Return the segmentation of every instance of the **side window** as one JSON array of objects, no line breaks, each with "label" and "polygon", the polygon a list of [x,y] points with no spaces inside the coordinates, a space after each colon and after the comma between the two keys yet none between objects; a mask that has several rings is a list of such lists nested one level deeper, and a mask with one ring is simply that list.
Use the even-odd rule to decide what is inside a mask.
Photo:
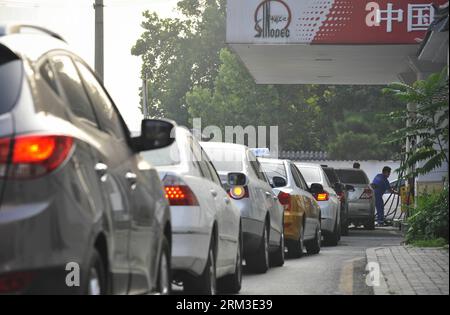
[{"label": "side window", "polygon": [[197,173],[201,176],[205,177],[208,175],[204,173],[204,170],[201,165],[201,152],[198,148],[196,149],[194,140],[191,135],[187,137],[187,142],[188,148],[190,152],[189,161],[193,166],[193,167]]},{"label": "side window", "polygon": [[211,175],[212,181],[217,184],[217,185],[222,186],[221,180],[220,179],[218,175],[216,170],[213,165],[206,153],[205,153],[202,148],[202,152],[203,160],[207,166]]},{"label": "side window", "polygon": [[73,114],[81,119],[97,126],[96,117],[93,110],[75,66],[69,56],[62,55],[60,56],[55,56],[51,58],[55,71],[57,77],[63,89],[65,95],[69,104],[68,104]]},{"label": "side window", "polygon": [[53,91],[56,95],[60,96],[57,85],[57,83],[55,75],[49,61],[47,59],[40,67],[39,69],[39,73],[44,80]]},{"label": "side window", "polygon": [[250,152],[247,153],[250,165],[252,169],[256,175],[258,179],[265,181],[267,181],[267,180],[263,172],[262,173],[262,168],[259,162],[257,161],[255,156]]},{"label": "side window", "polygon": [[295,183],[297,187],[301,188],[303,189],[301,181],[296,171],[297,171],[293,165],[291,164],[290,166],[292,175]]},{"label": "side window", "polygon": [[102,86],[98,81],[95,76],[83,63],[76,61],[76,64],[84,81],[88,95],[92,102],[99,121],[100,126],[103,130],[119,139],[125,138],[122,122],[112,102]]},{"label": "side window", "polygon": [[293,173],[296,174],[297,177],[300,182],[300,188],[306,191],[308,191],[308,186],[301,173],[295,165],[291,165],[291,166],[293,169]]}]

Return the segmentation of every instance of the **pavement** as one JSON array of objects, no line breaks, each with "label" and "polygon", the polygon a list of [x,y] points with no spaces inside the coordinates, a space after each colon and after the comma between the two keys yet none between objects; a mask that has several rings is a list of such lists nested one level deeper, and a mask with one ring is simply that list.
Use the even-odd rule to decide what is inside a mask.
[{"label": "pavement", "polygon": [[417,248],[405,246],[391,246],[366,249],[367,260],[371,265],[373,276],[372,281],[380,280],[373,286],[375,295],[449,295],[449,253],[448,249],[433,248]]},{"label": "pavement", "polygon": [[367,273],[366,268],[367,264],[366,249],[376,247],[399,246],[403,240],[402,235],[397,229],[385,227],[371,231],[360,229],[351,229],[348,236],[341,239],[337,247],[324,246],[318,255],[307,255],[298,259],[287,259],[283,267],[272,268],[265,274],[255,274],[245,271],[240,295],[374,295],[374,289],[366,284]]}]

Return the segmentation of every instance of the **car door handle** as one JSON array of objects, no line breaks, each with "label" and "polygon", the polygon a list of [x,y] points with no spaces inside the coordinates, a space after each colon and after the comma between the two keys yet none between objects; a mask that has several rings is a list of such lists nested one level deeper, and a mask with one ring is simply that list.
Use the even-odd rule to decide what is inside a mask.
[{"label": "car door handle", "polygon": [[136,174],[131,172],[127,172],[125,175],[125,177],[128,181],[130,184],[132,189],[135,189],[137,182],[137,176]]},{"label": "car door handle", "polygon": [[105,182],[107,179],[108,166],[106,164],[98,162],[95,166],[95,170],[99,177],[102,182]]},{"label": "car door handle", "polygon": [[213,197],[217,197],[218,193],[214,190],[210,190],[210,192]]},{"label": "car door handle", "polygon": [[267,198],[270,198],[274,196],[269,192],[265,192]]}]

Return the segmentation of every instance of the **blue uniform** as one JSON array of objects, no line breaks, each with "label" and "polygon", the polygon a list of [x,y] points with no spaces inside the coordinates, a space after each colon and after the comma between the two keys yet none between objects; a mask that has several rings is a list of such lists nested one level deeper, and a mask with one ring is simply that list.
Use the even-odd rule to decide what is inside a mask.
[{"label": "blue uniform", "polygon": [[372,183],[375,187],[374,186],[375,198],[375,203],[377,214],[377,222],[380,223],[380,224],[384,222],[384,204],[383,195],[384,195],[386,191],[390,190],[390,184],[386,176],[382,174],[377,174]]}]

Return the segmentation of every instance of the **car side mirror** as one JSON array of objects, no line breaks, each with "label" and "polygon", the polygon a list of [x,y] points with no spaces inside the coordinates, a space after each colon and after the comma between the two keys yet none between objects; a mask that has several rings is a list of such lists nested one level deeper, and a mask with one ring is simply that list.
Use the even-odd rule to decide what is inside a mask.
[{"label": "car side mirror", "polygon": [[310,192],[313,194],[319,194],[324,192],[324,188],[323,185],[317,183],[313,183],[312,185],[311,183]]},{"label": "car side mirror", "polygon": [[227,176],[227,181],[228,185],[233,186],[247,186],[248,184],[248,179],[246,175],[242,173],[229,173]]},{"label": "car side mirror", "polygon": [[175,138],[173,134],[173,131],[176,125],[170,121],[166,120],[152,119],[143,119],[141,126],[141,135],[138,137],[133,139],[135,146],[138,152],[146,151],[163,148],[169,146],[174,142]]},{"label": "car side mirror", "polygon": [[287,182],[285,178],[283,177],[278,176],[274,176],[272,179],[273,184],[273,188],[283,187],[287,186]]},{"label": "car side mirror", "polygon": [[355,190],[355,187],[351,185],[347,185],[349,184],[345,185],[345,190],[352,192],[356,191]]}]

